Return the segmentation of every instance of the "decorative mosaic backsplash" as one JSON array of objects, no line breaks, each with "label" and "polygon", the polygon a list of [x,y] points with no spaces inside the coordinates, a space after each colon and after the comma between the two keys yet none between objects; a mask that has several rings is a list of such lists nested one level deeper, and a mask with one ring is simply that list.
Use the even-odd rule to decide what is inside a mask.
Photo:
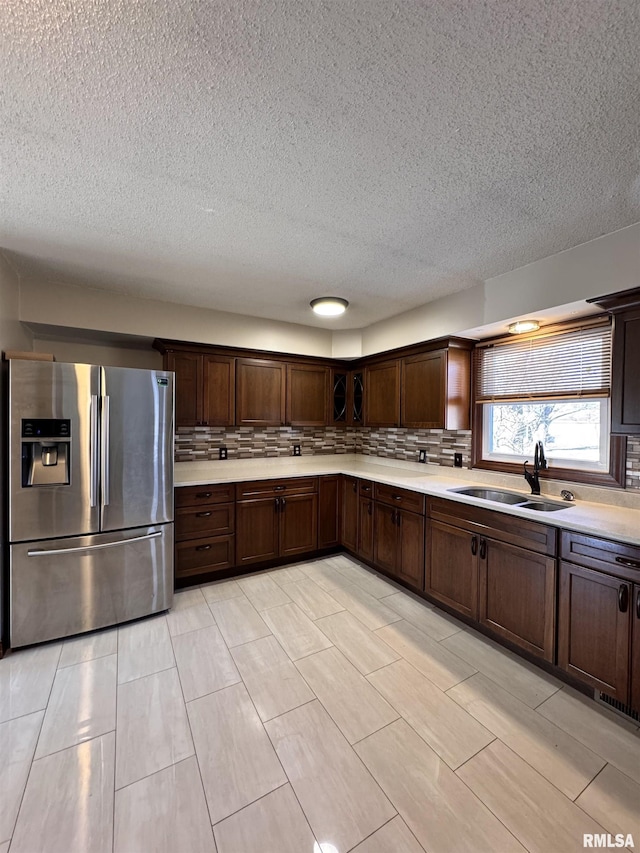
[{"label": "decorative mosaic backsplash", "polygon": [[417,461],[419,449],[427,449],[427,461],[453,466],[453,452],[463,452],[463,465],[468,467],[470,460],[471,432],[458,431],[355,428],[333,427],[320,428],[304,427],[242,427],[232,428],[198,427],[194,428],[179,428],[176,436],[175,451],[176,462],[219,459],[219,447],[227,447],[228,458],[250,458],[292,456],[294,444],[301,444],[302,455],[354,453]]},{"label": "decorative mosaic backsplash", "polygon": [[227,447],[228,459],[292,456],[294,445],[301,444],[302,455],[336,454],[356,452],[356,429],[331,427],[238,427],[234,428],[214,427],[179,427],[177,433],[175,443],[175,461],[217,460],[219,456],[219,447]]},{"label": "decorative mosaic backsplash", "polygon": [[471,431],[453,431],[429,429],[383,428],[365,428],[357,429],[356,452],[365,455],[377,456],[400,459],[407,461],[418,461],[418,450],[426,449],[427,462],[453,467],[454,463],[454,453],[458,452],[462,453],[463,467],[469,467],[471,456]]},{"label": "decorative mosaic backsplash", "polygon": [[626,481],[626,488],[640,489],[640,438],[634,438],[628,437],[627,442]]},{"label": "decorative mosaic backsplash", "polygon": [[[194,428],[178,428],[175,444],[175,461],[217,460],[219,447],[227,447],[228,458],[261,458],[293,455],[293,445],[300,444],[303,455],[354,453],[413,461],[418,461],[418,450],[425,449],[428,462],[452,467],[454,452],[462,452],[463,467],[469,467],[471,455],[471,432],[438,430],[393,428],[283,427],[242,427],[232,428],[198,427]],[[630,489],[640,489],[640,439],[629,437],[627,446],[626,487]]]}]

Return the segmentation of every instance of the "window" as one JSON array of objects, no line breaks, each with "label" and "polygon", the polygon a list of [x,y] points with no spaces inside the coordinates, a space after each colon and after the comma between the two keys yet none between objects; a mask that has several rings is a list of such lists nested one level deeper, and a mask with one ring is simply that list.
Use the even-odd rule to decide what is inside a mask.
[{"label": "window", "polygon": [[619,485],[622,476],[612,471],[612,459],[620,456],[616,442],[610,435],[611,326],[598,319],[569,327],[559,327],[524,338],[501,339],[479,344],[475,352],[474,391],[475,406],[473,439],[474,449],[474,466],[509,471],[521,470],[524,460],[533,461],[535,442],[542,440],[549,465],[548,476]]}]

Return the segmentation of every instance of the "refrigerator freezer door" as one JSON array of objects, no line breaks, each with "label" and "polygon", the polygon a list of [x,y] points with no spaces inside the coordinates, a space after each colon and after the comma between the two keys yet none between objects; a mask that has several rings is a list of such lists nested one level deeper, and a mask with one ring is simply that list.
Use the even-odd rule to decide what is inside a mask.
[{"label": "refrigerator freezer door", "polygon": [[111,533],[10,545],[10,645],[17,647],[63,637],[119,623],[169,608],[172,604],[173,588],[173,523]]},{"label": "refrigerator freezer door", "polygon": [[168,372],[106,367],[102,368],[101,429],[102,446],[101,491],[102,498],[101,531],[117,530],[149,524],[157,524],[173,520],[173,374]]},{"label": "refrigerator freezer door", "polygon": [[[10,360],[9,370],[9,538],[12,542],[99,532],[99,510],[97,498],[98,454],[97,433],[100,372],[97,366],[49,362]],[[43,432],[51,421],[69,421],[68,441],[59,445],[66,459],[55,453]],[[39,455],[31,460],[33,471],[22,470],[29,465],[28,453]]]}]

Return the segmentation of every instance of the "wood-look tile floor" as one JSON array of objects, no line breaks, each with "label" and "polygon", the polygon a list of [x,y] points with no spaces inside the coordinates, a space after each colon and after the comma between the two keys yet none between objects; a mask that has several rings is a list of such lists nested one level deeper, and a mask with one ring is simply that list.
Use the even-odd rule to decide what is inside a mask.
[{"label": "wood-look tile floor", "polygon": [[640,847],[640,729],[593,702],[344,555],[178,592],[172,612],[117,628],[9,654],[0,664],[0,853],[378,853],[499,853],[524,850],[557,853],[583,850],[583,833],[631,833]]}]

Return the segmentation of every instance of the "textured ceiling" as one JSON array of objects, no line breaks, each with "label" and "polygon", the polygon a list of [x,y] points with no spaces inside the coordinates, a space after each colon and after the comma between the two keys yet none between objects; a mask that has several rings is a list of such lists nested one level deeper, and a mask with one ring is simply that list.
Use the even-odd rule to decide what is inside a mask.
[{"label": "textured ceiling", "polygon": [[401,0],[2,0],[0,7],[1,244],[21,274],[187,304],[318,325],[307,305],[311,298],[328,293],[348,298],[353,308],[333,328],[361,327],[640,220],[640,4],[635,0],[499,0]]}]

